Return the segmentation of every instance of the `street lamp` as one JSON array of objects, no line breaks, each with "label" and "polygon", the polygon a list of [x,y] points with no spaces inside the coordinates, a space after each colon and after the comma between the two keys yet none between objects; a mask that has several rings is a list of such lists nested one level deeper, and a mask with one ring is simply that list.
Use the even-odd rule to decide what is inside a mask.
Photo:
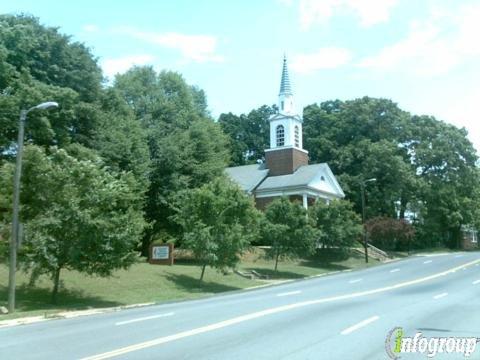
[{"label": "street lamp", "polygon": [[368,262],[368,252],[367,233],[365,227],[366,213],[365,215],[366,210],[365,201],[365,187],[368,182],[373,182],[377,180],[376,178],[371,178],[360,182],[361,187],[361,191],[362,211],[362,219],[363,227],[364,235],[363,233],[364,240],[365,256],[365,260],[367,264]]},{"label": "street lamp", "polygon": [[8,310],[11,314],[15,309],[15,279],[16,271],[17,249],[19,241],[18,237],[19,229],[19,205],[20,185],[21,171],[24,137],[24,128],[28,113],[35,110],[44,110],[55,107],[58,107],[58,103],[54,102],[45,102],[26,110],[21,110],[19,122],[19,127],[17,147],[16,164],[14,178],[13,210],[12,227],[12,234],[10,244],[10,251],[9,278],[8,301]]}]

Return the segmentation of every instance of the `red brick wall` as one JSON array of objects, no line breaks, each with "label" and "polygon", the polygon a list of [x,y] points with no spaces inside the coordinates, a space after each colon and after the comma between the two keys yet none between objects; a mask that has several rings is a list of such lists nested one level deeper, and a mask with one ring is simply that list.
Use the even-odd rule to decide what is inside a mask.
[{"label": "red brick wall", "polygon": [[295,148],[288,148],[284,149],[266,151],[265,156],[266,162],[266,166],[269,170],[269,176],[276,176],[281,175],[292,174],[299,167],[303,165],[308,165],[308,154]]}]

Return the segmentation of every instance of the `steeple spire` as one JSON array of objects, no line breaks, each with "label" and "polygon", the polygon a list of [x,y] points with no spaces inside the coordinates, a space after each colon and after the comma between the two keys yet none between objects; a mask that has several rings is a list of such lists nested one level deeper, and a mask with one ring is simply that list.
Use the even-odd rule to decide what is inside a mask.
[{"label": "steeple spire", "polygon": [[293,95],[292,93],[288,72],[286,55],[284,55],[283,64],[282,75],[279,95]]}]

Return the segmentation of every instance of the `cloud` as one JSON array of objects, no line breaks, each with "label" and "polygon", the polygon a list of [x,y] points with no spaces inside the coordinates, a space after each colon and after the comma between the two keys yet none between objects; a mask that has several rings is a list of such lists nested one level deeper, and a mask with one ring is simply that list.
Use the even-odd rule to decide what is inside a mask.
[{"label": "cloud", "polygon": [[309,54],[299,54],[293,57],[291,68],[295,71],[301,73],[309,73],[317,70],[337,68],[350,62],[352,56],[348,49],[331,47],[326,47],[318,50],[317,52]]},{"label": "cloud", "polygon": [[480,56],[480,43],[476,37],[480,32],[480,5],[470,5],[454,10],[444,11],[437,9],[433,9],[429,18],[421,22],[412,22],[409,32],[406,37],[393,44],[382,49],[375,55],[366,57],[358,63],[359,67],[381,70],[394,70],[408,69],[419,75],[437,75],[445,73],[471,59]]},{"label": "cloud", "polygon": [[120,28],[117,31],[142,41],[168,48],[179,50],[185,60],[197,62],[220,62],[224,61],[224,57],[216,53],[216,51],[218,40],[216,37],[207,35],[189,35],[173,32],[161,33],[141,31],[133,28]]},{"label": "cloud", "polygon": [[91,24],[85,24],[82,29],[86,32],[94,33],[99,31],[99,27],[97,25]]},{"label": "cloud", "polygon": [[303,30],[306,30],[315,24],[326,24],[335,15],[342,15],[352,13],[357,16],[362,27],[369,27],[389,20],[391,11],[399,0],[299,0],[300,23]]},{"label": "cloud", "polygon": [[117,74],[123,73],[133,66],[138,65],[145,65],[153,62],[154,58],[153,56],[146,54],[142,55],[133,55],[124,57],[116,58],[112,58],[101,61],[101,66],[104,72],[107,77],[112,78]]}]

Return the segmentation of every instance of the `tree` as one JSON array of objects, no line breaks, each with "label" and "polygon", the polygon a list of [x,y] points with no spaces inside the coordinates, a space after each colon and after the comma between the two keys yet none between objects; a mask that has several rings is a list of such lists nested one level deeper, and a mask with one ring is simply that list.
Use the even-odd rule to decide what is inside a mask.
[{"label": "tree", "polygon": [[348,199],[354,203],[356,212],[361,212],[360,190],[359,182],[374,177],[378,180],[370,186],[367,193],[367,218],[382,216],[393,218],[416,218],[417,237],[424,237],[423,244],[440,243],[453,247],[459,245],[462,225],[472,225],[480,201],[475,190],[479,185],[478,169],[475,165],[478,158],[475,150],[467,137],[467,132],[428,116],[413,116],[399,108],[390,100],[365,97],[350,101],[331,101],[306,107],[304,113],[305,145],[313,161],[328,162],[339,179]]},{"label": "tree", "polygon": [[313,227],[317,229],[319,233],[318,243],[325,247],[334,247],[343,249],[352,246],[353,243],[360,238],[363,232],[363,228],[361,224],[361,219],[358,214],[353,211],[351,203],[345,200],[333,200],[328,204],[318,199],[313,206],[309,208],[309,219]]},{"label": "tree", "polygon": [[408,249],[410,252],[411,245],[411,241],[415,235],[415,231],[412,225],[408,223],[405,219],[395,219],[384,217],[378,217],[370,219],[366,222],[365,226],[369,236],[369,238],[374,245],[382,249],[389,250],[403,250]]},{"label": "tree", "polygon": [[[135,178],[129,174],[112,175],[102,167],[101,161],[91,150],[85,149],[83,156],[91,159],[78,159],[71,156],[64,150],[50,148],[48,154],[37,146],[26,146],[22,179],[21,208],[21,220],[25,225],[25,240],[21,254],[23,266],[38,275],[43,273],[51,275],[54,284],[52,292],[52,301],[56,301],[62,269],[72,269],[91,275],[109,276],[115,269],[127,267],[135,261],[137,256],[135,250],[143,230],[144,224],[141,208],[141,201],[135,191]],[[2,178],[6,180],[5,185],[12,184],[13,165],[6,163],[2,169]],[[2,198],[10,198],[11,185],[1,188]]]},{"label": "tree", "polygon": [[281,198],[273,201],[266,208],[264,221],[261,227],[261,235],[264,243],[270,245],[267,255],[275,260],[274,270],[277,271],[279,258],[293,258],[311,255],[315,250],[318,234],[316,230],[309,225],[306,211],[298,202],[292,202],[287,198]]},{"label": "tree", "polygon": [[217,124],[207,119],[195,121],[187,130],[180,129],[167,136],[161,137],[155,137],[155,142],[151,141],[150,148],[152,159],[152,170],[150,176],[150,186],[147,193],[146,216],[151,225],[144,242],[144,250],[148,245],[158,234],[166,232],[173,236],[180,235],[178,224],[171,220],[176,211],[175,206],[175,200],[179,192],[189,189],[197,188],[212,181],[222,174],[228,162],[229,156],[226,147],[226,138]]},{"label": "tree", "polygon": [[120,94],[146,133],[150,159],[149,186],[146,195],[146,219],[151,224],[144,237],[142,252],[146,253],[150,243],[160,235],[169,237],[180,235],[178,224],[171,220],[175,212],[175,198],[180,191],[198,187],[221,175],[229,160],[227,140],[219,125],[213,122],[208,116],[205,93],[201,90],[187,84],[180,74],[166,71],[157,74],[151,66],[134,67],[125,73],[116,77],[113,90]]},{"label": "tree", "polygon": [[248,115],[244,114],[238,116],[231,113],[221,114],[218,121],[224,131],[230,138],[230,148],[232,156],[231,161],[231,165],[241,165],[253,163],[264,158],[264,150],[269,148],[269,138],[270,134],[269,125],[269,119],[271,115],[277,112],[276,106],[267,106],[265,105],[257,109],[251,111]]},{"label": "tree", "polygon": [[65,146],[72,142],[78,142],[91,147],[90,140],[95,132],[101,110],[98,106],[98,100],[102,95],[102,74],[95,58],[83,44],[71,41],[69,37],[60,33],[57,28],[46,27],[40,24],[38,18],[22,15],[0,15],[0,160],[9,158],[17,135],[18,120],[20,109],[27,109],[44,101],[51,100],[58,102],[60,106],[56,111],[48,114],[33,111],[29,116],[25,131],[28,142],[44,146]]},{"label": "tree", "polygon": [[185,191],[178,199],[179,205],[175,220],[182,226],[184,246],[191,250],[202,268],[200,279],[202,281],[207,266],[221,270],[234,266],[238,263],[241,254],[250,244],[256,236],[258,213],[254,206],[253,201],[238,186],[223,178],[219,178],[199,188]]}]

